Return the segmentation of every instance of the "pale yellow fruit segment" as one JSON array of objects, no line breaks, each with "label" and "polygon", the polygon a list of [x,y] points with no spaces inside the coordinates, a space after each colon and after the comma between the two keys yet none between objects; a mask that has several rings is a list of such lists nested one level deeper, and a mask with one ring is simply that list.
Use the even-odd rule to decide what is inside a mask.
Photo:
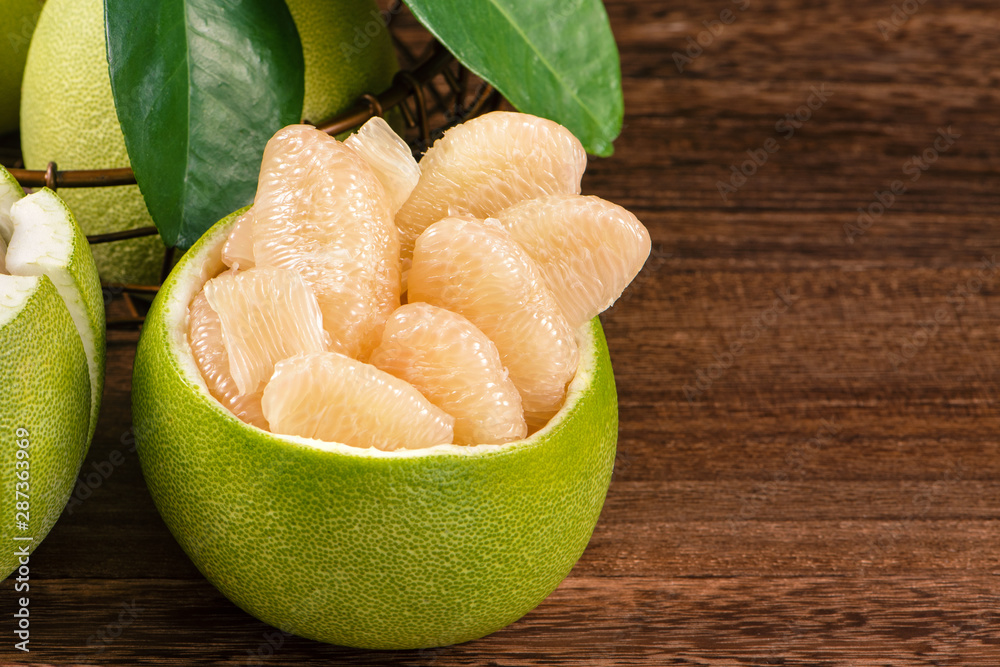
[{"label": "pale yellow fruit segment", "polygon": [[411,385],[370,365],[333,352],[294,356],[276,364],[273,376],[264,389],[262,407],[272,432],[389,451],[401,448],[418,449],[452,442],[454,419],[432,404]]},{"label": "pale yellow fruit segment", "polygon": [[370,362],[378,368],[411,384],[432,403],[455,418],[455,444],[467,445],[503,443],[524,438],[527,432],[519,395],[492,341],[465,317],[426,303],[419,302],[402,306],[394,312],[386,324],[382,344],[373,352]]},{"label": "pale yellow fruit segment", "polygon": [[622,207],[595,196],[555,195],[521,202],[497,215],[501,223],[537,264],[572,328],[576,328],[611,306],[638,273],[649,254],[651,245],[649,233],[634,215]]},{"label": "pale yellow fruit segment", "polygon": [[567,385],[575,373],[578,361],[578,350],[574,335],[535,263],[496,221],[489,223],[470,219],[448,218],[429,226],[417,240],[409,280],[409,302],[424,301],[463,315],[493,341],[521,396],[526,419],[530,427],[540,427],[562,406]]},{"label": "pale yellow fruit segment", "polygon": [[281,130],[266,144],[254,206],[248,213],[252,218],[253,258],[257,267],[270,266],[295,270],[310,284],[322,310],[324,327],[330,335],[332,349],[362,360],[379,344],[385,319],[399,305],[400,287],[399,241],[383,187],[369,166],[356,153],[328,135],[307,125],[292,125]]},{"label": "pale yellow fruit segment", "polygon": [[241,271],[255,266],[253,251],[253,213],[249,210],[237,219],[231,232],[222,249],[222,258],[225,265]]},{"label": "pale yellow fruit segment", "polygon": [[212,396],[239,418],[245,422],[266,430],[267,426],[260,405],[262,389],[246,395],[240,393],[231,374],[228,355],[223,340],[221,319],[209,304],[203,290],[195,298],[189,307],[188,318],[188,338],[195,360]]},{"label": "pale yellow fruit segment", "polygon": [[344,143],[362,157],[371,167],[386,191],[392,215],[396,214],[399,209],[408,198],[419,180],[420,168],[409,147],[392,129],[384,119],[376,116],[367,121],[357,132],[346,139]]},{"label": "pale yellow fruit segment", "polygon": [[315,297],[309,287],[296,272],[283,269],[259,267],[242,272],[227,271],[206,283],[204,291],[208,303],[220,319],[223,343],[227,352],[230,371],[239,395],[253,394],[271,375],[276,362],[296,354],[326,350],[327,339],[322,328],[322,317]]},{"label": "pale yellow fruit segment", "polygon": [[587,159],[585,151],[577,138],[568,130],[555,122],[526,114],[496,111],[467,121],[447,131],[426,153],[420,163],[421,176],[410,197],[396,215],[395,221],[400,230],[403,261],[411,258],[415,239],[429,225],[448,216],[470,215],[479,218],[491,217],[518,202],[549,194],[578,194]]}]

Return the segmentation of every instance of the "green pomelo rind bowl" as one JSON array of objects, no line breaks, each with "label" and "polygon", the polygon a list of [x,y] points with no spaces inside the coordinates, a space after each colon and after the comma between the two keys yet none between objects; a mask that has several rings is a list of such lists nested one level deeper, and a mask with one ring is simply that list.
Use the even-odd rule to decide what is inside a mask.
[{"label": "green pomelo rind bowl", "polygon": [[[0,467],[3,490],[0,504],[3,520],[0,536],[5,547],[0,554],[0,576],[6,577],[22,563],[17,551],[26,545],[32,552],[48,534],[65,508],[90,442],[91,387],[84,347],[67,306],[48,277],[40,277],[38,287],[15,318],[0,329],[0,373],[3,398],[0,404]],[[27,503],[28,530],[21,530],[16,526],[18,503]],[[18,457],[18,442],[27,439],[27,459]],[[28,488],[15,486],[22,481],[28,481]],[[25,429],[28,434],[25,439],[18,429]],[[31,540],[14,540],[15,537],[31,537]],[[17,496],[18,489],[27,496]]]},{"label": "green pomelo rind bowl", "polygon": [[590,540],[610,483],[617,436],[617,398],[606,342],[597,318],[580,329],[581,363],[564,408],[546,428],[525,440],[505,445],[447,446],[389,453],[267,433],[239,421],[210,396],[186,344],[186,307],[205,281],[223,269],[219,251],[238,212],[220,221],[182,258],[154,302],[143,329],[134,366],[133,409],[139,457],[149,490],[170,531],[207,579],[237,605],[258,618],[285,631],[328,643],[375,649],[415,649],[454,644],[482,637],[512,623],[542,602],[568,574]]}]

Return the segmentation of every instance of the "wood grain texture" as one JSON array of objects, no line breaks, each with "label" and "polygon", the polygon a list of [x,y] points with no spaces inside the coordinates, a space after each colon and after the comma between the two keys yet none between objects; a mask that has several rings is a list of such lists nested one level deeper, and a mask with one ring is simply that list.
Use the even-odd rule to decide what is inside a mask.
[{"label": "wood grain texture", "polygon": [[[654,250],[642,275],[604,319],[620,394],[621,426],[615,475],[599,525],[582,560],[554,594],[521,621],[483,640],[444,649],[388,653],[350,650],[283,635],[229,604],[187,560],[156,514],[130,446],[128,394],[135,336],[112,334],[104,411],[82,478],[94,480],[89,497],[73,504],[32,559],[32,662],[159,665],[614,665],[899,667],[999,665],[1000,643],[1000,270],[984,263],[1000,257],[1000,87],[1000,17],[992,0],[922,3],[910,19],[890,30],[894,4],[850,0],[744,0],[648,2],[608,0],[607,7],[621,48],[627,122],[612,159],[591,159],[583,189],[631,208],[651,230]],[[729,7],[736,17],[679,73],[674,56]],[[779,146],[743,185],[723,199],[718,184],[764,145]],[[907,187],[859,236],[844,231],[898,179]],[[948,128],[958,136],[914,182],[905,170]],[[827,97],[789,137],[775,125],[807,104],[814,86]],[[0,663],[23,660],[8,635],[0,644]]]}]

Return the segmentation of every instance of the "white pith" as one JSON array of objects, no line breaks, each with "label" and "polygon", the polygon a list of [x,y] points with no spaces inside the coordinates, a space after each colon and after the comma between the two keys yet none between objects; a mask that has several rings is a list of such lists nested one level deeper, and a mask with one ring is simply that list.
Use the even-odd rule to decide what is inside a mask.
[{"label": "white pith", "polygon": [[0,329],[4,328],[15,319],[22,311],[30,298],[38,288],[41,280],[37,277],[28,277],[4,275],[0,275]]},{"label": "white pith", "polygon": [[0,172],[0,238],[5,243],[9,243],[13,228],[10,219],[10,209],[13,204],[25,195],[18,185],[9,174]]},{"label": "white pith", "polygon": [[[229,418],[240,421],[211,395],[191,351],[187,336],[187,320],[188,306],[207,281],[226,269],[222,259],[222,248],[236,218],[230,224],[213,230],[196,253],[189,252],[182,260],[175,277],[176,281],[170,290],[166,301],[161,304],[170,350],[185,380],[198,388],[204,400],[208,401]],[[373,448],[365,449],[343,444],[293,436],[274,434],[264,431],[268,436],[300,446],[354,456],[378,458],[402,458],[442,455],[476,456],[527,445],[556,428],[589,387],[596,363],[595,344],[590,323],[585,323],[576,333],[580,349],[580,359],[576,375],[569,385],[564,405],[545,427],[524,440],[498,445],[438,445],[424,449],[384,451]],[[260,431],[255,426],[239,422],[244,428]]]},{"label": "white pith", "polygon": [[[41,276],[48,276],[67,307],[81,340],[87,359],[91,390],[97,386],[100,370],[97,364],[96,340],[82,295],[70,270],[70,265],[73,258],[74,230],[65,207],[52,192],[44,190],[13,201],[4,211],[0,204],[0,236],[6,235],[7,246],[4,261],[8,275],[0,275],[0,326],[4,326],[18,315],[41,282]],[[5,197],[0,185],[0,201]]]}]

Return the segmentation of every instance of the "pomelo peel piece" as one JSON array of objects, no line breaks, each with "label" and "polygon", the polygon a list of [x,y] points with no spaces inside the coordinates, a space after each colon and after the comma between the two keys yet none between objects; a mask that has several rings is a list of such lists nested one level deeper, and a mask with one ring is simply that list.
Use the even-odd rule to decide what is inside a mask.
[{"label": "pomelo peel piece", "polygon": [[[0,450],[0,468],[9,472],[10,492],[0,497],[0,509],[11,520],[0,527],[0,538],[9,542],[15,537],[30,537],[32,541],[21,543],[31,551],[44,539],[64,509],[95,428],[100,404],[104,367],[104,310],[96,269],[86,240],[71,214],[55,194],[45,189],[27,197],[6,169],[0,168],[0,395],[0,440],[11,445]],[[0,556],[0,572],[4,577],[21,562],[13,549]],[[30,497],[30,511],[23,514],[23,523],[16,523],[15,510],[25,496],[16,496],[15,489]],[[27,452],[31,470],[27,479],[14,474],[21,469]]]}]

